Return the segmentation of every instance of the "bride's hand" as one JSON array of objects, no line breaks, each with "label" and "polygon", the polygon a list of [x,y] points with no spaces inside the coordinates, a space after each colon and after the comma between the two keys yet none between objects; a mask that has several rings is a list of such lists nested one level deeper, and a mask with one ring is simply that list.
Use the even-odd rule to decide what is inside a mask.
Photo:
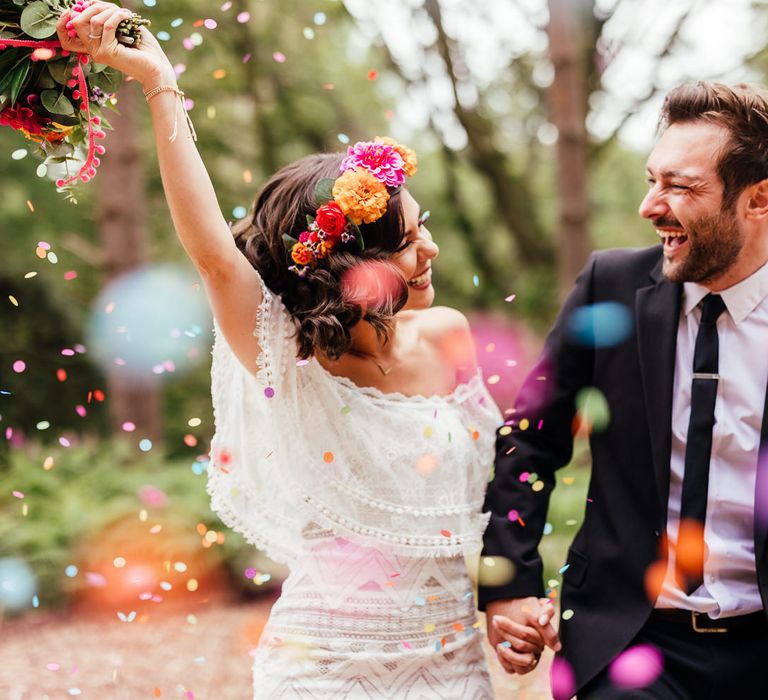
[{"label": "bride's hand", "polygon": [[[138,47],[128,47],[118,42],[116,36],[116,29],[120,22],[133,16],[130,11],[110,3],[96,0],[80,13],[65,12],[57,23],[57,33],[63,49],[73,52],[86,53],[96,62],[112,67],[141,83],[146,89],[161,84],[176,83],[173,68],[156,39],[144,26],[140,27],[141,41]],[[78,33],[75,37],[69,37],[66,24],[71,20],[73,29]]]}]

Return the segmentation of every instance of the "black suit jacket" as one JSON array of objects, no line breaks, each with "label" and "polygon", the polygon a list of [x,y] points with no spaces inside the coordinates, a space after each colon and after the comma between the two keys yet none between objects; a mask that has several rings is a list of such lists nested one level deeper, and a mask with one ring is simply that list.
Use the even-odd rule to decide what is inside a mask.
[{"label": "black suit jacket", "polygon": [[[647,620],[654,603],[646,593],[644,581],[647,568],[660,558],[668,502],[673,380],[677,331],[683,286],[666,281],[661,274],[661,245],[646,249],[611,250],[593,253],[547,338],[542,359],[525,382],[517,399],[512,434],[498,437],[495,477],[489,486],[485,506],[493,514],[485,537],[484,554],[508,557],[516,567],[515,579],[503,586],[479,588],[481,608],[493,600],[543,594],[542,563],[538,551],[556,470],[569,462],[572,452],[572,424],[575,412],[575,397],[580,389],[592,386],[604,393],[610,408],[610,423],[605,430],[591,434],[592,470],[584,521],[570,548],[563,578],[561,608],[575,611],[572,618],[559,624],[564,656],[573,668],[579,689],[623,650]],[[630,336],[615,346],[594,348],[578,342],[568,327],[574,309],[603,302],[614,302],[625,306],[633,320]],[[768,497],[757,498],[754,536],[759,588],[765,610],[768,599]],[[546,488],[536,493],[518,477],[523,472],[535,472]],[[758,469],[756,493],[768,494],[768,461]],[[763,414],[761,450],[768,458],[768,409]],[[764,347],[744,361],[767,362]],[[508,519],[510,509],[517,510],[526,526]],[[526,431],[517,427],[521,418],[529,418]]]}]

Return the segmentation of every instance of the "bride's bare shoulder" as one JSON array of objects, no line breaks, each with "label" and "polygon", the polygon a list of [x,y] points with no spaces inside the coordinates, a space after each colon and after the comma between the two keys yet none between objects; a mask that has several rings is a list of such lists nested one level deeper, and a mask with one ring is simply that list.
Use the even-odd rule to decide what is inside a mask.
[{"label": "bride's bare shoulder", "polygon": [[460,380],[467,378],[476,372],[476,355],[470,327],[468,320],[462,312],[452,307],[437,306],[415,313],[419,316],[417,322],[420,336],[425,340],[433,344],[444,358],[448,359],[455,367]]}]

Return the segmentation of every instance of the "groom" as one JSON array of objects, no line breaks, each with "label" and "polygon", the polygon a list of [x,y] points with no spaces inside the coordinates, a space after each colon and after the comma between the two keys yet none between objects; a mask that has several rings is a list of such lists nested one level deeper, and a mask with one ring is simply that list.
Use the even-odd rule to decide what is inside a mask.
[{"label": "groom", "polygon": [[[768,659],[768,413],[768,93],[749,86],[700,83],[677,87],[667,95],[661,114],[662,134],[647,163],[648,192],[639,208],[662,240],[651,248],[600,251],[592,256],[547,338],[543,357],[528,379],[497,440],[496,472],[485,502],[492,514],[483,554],[511,559],[517,574],[501,586],[480,588],[480,602],[488,614],[490,642],[512,641],[512,649],[497,648],[507,671],[530,671],[511,662],[516,640],[505,631],[526,620],[542,595],[542,564],[538,548],[557,471],[571,459],[577,395],[589,387],[603,393],[610,409],[610,423],[589,436],[593,463],[583,525],[568,553],[562,588],[560,635],[563,647],[552,681],[557,699],[577,694],[580,700],[658,699],[725,700],[754,697],[757,688],[765,688]],[[541,624],[542,636],[552,637],[550,625]],[[536,473],[535,489],[523,472]],[[624,335],[615,321],[627,319]]]}]

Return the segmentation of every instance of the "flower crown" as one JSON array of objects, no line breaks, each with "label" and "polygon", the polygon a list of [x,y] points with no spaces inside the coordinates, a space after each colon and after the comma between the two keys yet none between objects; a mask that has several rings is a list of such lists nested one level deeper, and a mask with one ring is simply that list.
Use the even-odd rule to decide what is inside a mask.
[{"label": "flower crown", "polygon": [[407,176],[413,176],[417,170],[417,156],[413,150],[385,137],[376,137],[374,141],[359,142],[349,148],[340,168],[342,175],[336,179],[325,178],[316,183],[315,198],[319,206],[314,217],[307,216],[307,228],[297,240],[285,234],[283,238],[294,264],[288,269],[303,277],[338,246],[354,243],[363,251],[365,245],[358,225],[375,222],[384,215],[391,195],[399,191]]}]

